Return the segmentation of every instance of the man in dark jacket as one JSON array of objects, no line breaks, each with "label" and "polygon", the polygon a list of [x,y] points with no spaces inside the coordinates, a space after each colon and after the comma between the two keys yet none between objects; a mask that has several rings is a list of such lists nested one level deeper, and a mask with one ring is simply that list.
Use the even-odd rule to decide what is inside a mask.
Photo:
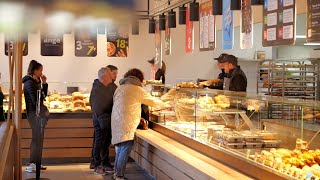
[{"label": "man in dark jacket", "polygon": [[111,143],[111,115],[113,103],[113,95],[117,87],[113,82],[111,75],[111,72],[109,68],[101,68],[98,73],[98,78],[94,81],[90,96],[90,103],[92,110],[93,114],[94,138],[94,145],[93,149],[94,163],[95,167],[94,170],[94,174],[105,175],[109,172],[113,172],[113,168],[109,161],[109,147]]},{"label": "man in dark jacket", "polygon": [[238,65],[238,58],[232,55],[226,55],[221,61],[224,65],[224,69],[226,73],[227,73],[225,78],[224,79],[223,90],[238,91],[243,91],[245,92],[247,88],[247,79],[245,74]]},{"label": "man in dark jacket", "polygon": [[[111,72],[112,84],[110,84],[110,86],[114,86],[115,90],[117,87],[117,86],[114,82],[116,81],[118,73],[118,68],[116,66],[112,65],[108,65],[107,68],[109,68]],[[90,165],[90,169],[94,169],[95,168],[94,157],[93,148],[94,150],[94,141],[95,141],[93,138],[93,145],[91,155],[92,155]]]}]

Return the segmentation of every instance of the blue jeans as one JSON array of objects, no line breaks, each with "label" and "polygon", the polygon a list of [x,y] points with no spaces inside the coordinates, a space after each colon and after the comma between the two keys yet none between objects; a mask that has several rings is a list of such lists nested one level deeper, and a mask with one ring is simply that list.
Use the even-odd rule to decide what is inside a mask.
[{"label": "blue jeans", "polygon": [[115,146],[116,154],[114,168],[115,168],[115,172],[116,176],[121,177],[125,176],[124,175],[125,170],[128,159],[133,146],[134,142],[135,141],[131,140],[129,141],[128,141],[116,144]]}]

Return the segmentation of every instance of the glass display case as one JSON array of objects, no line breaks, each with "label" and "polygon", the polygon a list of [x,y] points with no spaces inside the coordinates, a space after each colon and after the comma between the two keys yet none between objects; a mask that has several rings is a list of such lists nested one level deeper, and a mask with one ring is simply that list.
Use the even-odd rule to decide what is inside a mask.
[{"label": "glass display case", "polygon": [[[48,95],[44,103],[48,108],[51,113],[59,113],[88,112],[92,112],[89,104],[89,100],[90,92],[92,87],[92,83],[84,82],[48,82]],[[8,109],[9,97],[8,95],[10,86],[9,83],[1,83],[0,85],[4,94],[5,94],[4,107],[5,113]],[[22,96],[22,109],[25,113],[25,103],[24,96]]]},{"label": "glass display case", "polygon": [[[174,106],[173,111],[153,111],[151,117],[154,126],[154,130],[169,136],[203,153],[255,178],[260,179],[262,174],[267,176],[288,179],[316,179],[320,177],[320,124],[319,122],[320,102],[311,100],[304,100],[288,99],[277,97],[268,97],[252,94],[213,90],[206,90],[182,88],[172,89],[160,99],[166,101],[171,101]],[[288,106],[287,116],[277,119],[268,119],[268,112],[269,105],[275,103],[282,104]],[[314,116],[313,120],[304,120],[307,113]],[[247,171],[251,168],[252,172]]]}]

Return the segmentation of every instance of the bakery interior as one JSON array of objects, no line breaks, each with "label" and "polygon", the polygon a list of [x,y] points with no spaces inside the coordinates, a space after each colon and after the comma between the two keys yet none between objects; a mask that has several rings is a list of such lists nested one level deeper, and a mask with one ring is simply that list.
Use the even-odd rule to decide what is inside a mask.
[{"label": "bakery interior", "polygon": [[[44,162],[57,164],[86,162],[90,159],[93,133],[92,116],[89,100],[92,83],[96,78],[98,69],[109,64],[119,67],[118,79],[114,82],[118,85],[125,72],[131,68],[140,68],[145,76],[144,88],[154,96],[174,106],[169,110],[150,109],[150,130],[137,130],[134,150],[129,157],[156,179],[272,179],[320,179],[320,173],[320,63],[320,43],[307,43],[306,33],[307,29],[307,0],[295,0],[296,15],[295,22],[295,41],[293,45],[263,47],[263,5],[252,6],[253,20],[252,28],[253,34],[253,47],[248,49],[240,49],[241,10],[233,10],[234,32],[234,45],[230,51],[222,48],[222,15],[216,15],[215,50],[199,51],[199,21],[193,21],[193,49],[191,53],[185,53],[186,25],[178,25],[179,17],[178,7],[191,2],[203,3],[207,1],[161,0],[140,0],[132,10],[139,13],[139,35],[133,35],[131,25],[129,25],[129,51],[126,57],[107,57],[107,25],[104,32],[97,34],[97,55],[93,57],[75,57],[75,31],[63,34],[63,56],[42,56],[40,52],[41,46],[40,41],[41,29],[28,33],[28,53],[16,66],[21,72],[15,71],[13,87],[12,101],[21,105],[21,112],[15,109],[11,110],[13,122],[5,127],[1,124],[2,128],[17,129],[15,137],[18,144],[8,146],[20,150],[7,153],[8,157],[21,157],[12,166],[19,169],[29,154],[29,144],[31,140],[31,130],[26,119],[24,99],[23,95],[16,95],[19,82],[15,78],[26,73],[29,62],[33,59],[43,63],[44,73],[48,77],[49,94],[45,102],[50,111],[50,118],[45,133],[43,156]],[[159,14],[166,13],[172,9],[176,12],[177,26],[170,29],[171,37],[171,55],[164,54],[165,32],[161,30],[162,61],[166,63],[167,68],[165,85],[161,81],[151,80],[149,60],[155,56],[155,33],[149,33],[149,17],[158,18]],[[215,79],[220,72],[214,59],[222,53],[227,53],[238,57],[238,62],[248,79],[247,92],[236,92],[204,88],[198,83],[199,79]],[[63,3],[54,8],[62,8],[75,16],[70,19],[74,24],[87,24],[99,20],[109,24],[119,20],[129,24],[128,15],[121,8],[114,10],[109,14],[95,14],[88,10],[89,16]],[[4,52],[6,39],[5,32],[0,33],[0,86],[5,96],[3,108],[7,119],[10,99],[10,64]],[[54,26],[70,28],[68,24],[58,19],[58,23],[48,27],[60,29]],[[48,13],[46,21],[50,21],[55,14]],[[201,169],[190,161],[198,162],[205,168]],[[118,12],[119,17],[113,17],[112,12]],[[110,147],[112,156],[115,154],[114,147]],[[13,177],[21,176],[15,171]]]}]

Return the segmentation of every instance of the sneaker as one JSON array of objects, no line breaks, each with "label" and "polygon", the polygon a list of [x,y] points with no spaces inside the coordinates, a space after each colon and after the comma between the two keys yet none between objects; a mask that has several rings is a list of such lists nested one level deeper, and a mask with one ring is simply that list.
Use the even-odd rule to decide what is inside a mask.
[{"label": "sneaker", "polygon": [[100,175],[104,176],[108,174],[102,166],[97,166],[99,167],[95,167],[94,170],[94,174],[99,175]]},{"label": "sneaker", "polygon": [[95,165],[93,161],[91,161],[90,164],[89,168],[92,169],[96,168],[95,167]]},{"label": "sneaker", "polygon": [[31,163],[26,167],[25,172],[31,173],[35,173],[36,171],[36,164],[32,163]]},{"label": "sneaker", "polygon": [[103,165],[104,170],[108,173],[113,173],[114,171],[114,167],[111,165]]},{"label": "sneaker", "polygon": [[116,180],[127,180],[127,178],[123,177],[116,176],[115,172],[113,175],[113,179]]}]

